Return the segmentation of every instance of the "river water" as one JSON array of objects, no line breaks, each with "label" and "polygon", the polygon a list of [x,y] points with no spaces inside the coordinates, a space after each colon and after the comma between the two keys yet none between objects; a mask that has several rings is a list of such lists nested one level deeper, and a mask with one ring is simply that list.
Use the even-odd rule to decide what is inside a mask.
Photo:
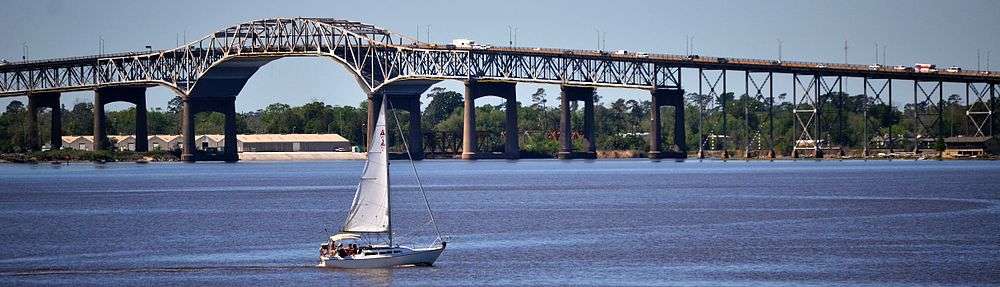
[{"label": "river water", "polygon": [[[363,285],[873,285],[1000,285],[1000,163],[983,161],[908,161],[686,162],[634,160],[580,161],[536,160],[506,161],[472,161],[429,160],[416,163],[442,232],[451,238],[447,250],[434,267],[350,271],[316,268],[319,244],[343,222],[361,170],[361,161],[313,162],[286,162],[21,165],[0,165],[0,285]],[[416,246],[428,244],[433,233],[407,161],[393,161],[393,223],[399,241]]]}]

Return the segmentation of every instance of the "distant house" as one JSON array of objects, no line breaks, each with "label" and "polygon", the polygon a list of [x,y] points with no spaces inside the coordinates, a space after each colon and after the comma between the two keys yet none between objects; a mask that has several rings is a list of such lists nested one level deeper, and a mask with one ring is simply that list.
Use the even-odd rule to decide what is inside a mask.
[{"label": "distant house", "polygon": [[312,152],[351,151],[351,143],[343,137],[337,134],[255,134],[253,135],[238,135],[238,151],[243,152]]},{"label": "distant house", "polygon": [[222,150],[224,146],[224,135],[203,135],[196,138],[195,143],[197,149],[204,150]]},{"label": "distant house", "polygon": [[122,151],[135,151],[136,149],[135,147],[136,141],[135,137],[131,135],[115,135],[108,137],[111,143],[114,145],[115,149]]},{"label": "distant house", "polygon": [[148,142],[150,151],[160,150],[164,151],[179,150],[181,149],[182,141],[182,137],[175,135],[154,135],[150,136]]},{"label": "distant house", "polygon": [[62,136],[63,148],[81,150],[93,150],[94,146],[93,137],[91,136]]}]

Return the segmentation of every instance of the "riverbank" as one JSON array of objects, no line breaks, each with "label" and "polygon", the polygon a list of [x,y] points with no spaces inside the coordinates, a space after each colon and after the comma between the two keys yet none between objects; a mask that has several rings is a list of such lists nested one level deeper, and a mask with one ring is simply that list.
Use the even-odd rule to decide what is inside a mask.
[{"label": "riverbank", "polygon": [[[25,153],[0,153],[0,163],[81,162],[174,162],[179,161],[179,154],[175,152],[160,151],[146,152],[116,151],[87,151],[66,149]],[[238,155],[241,161],[327,161],[350,160],[365,160],[364,152],[242,152]],[[920,153],[902,152],[900,153],[878,153],[865,157],[858,154],[839,155],[827,153],[822,160],[935,160],[939,159],[937,152],[924,152]],[[742,154],[733,152],[724,157],[721,151],[706,151],[704,159],[765,161],[770,160],[793,160],[797,158],[787,156],[778,156],[772,159],[762,156],[746,158]],[[597,151],[597,159],[625,159],[646,158],[648,153],[632,150]],[[447,153],[427,153],[424,159],[459,159],[458,155]],[[985,155],[976,157],[946,158],[942,160],[1000,160],[996,155]],[[553,155],[529,153],[522,153],[520,159],[554,159]],[[479,153],[479,159],[504,159],[503,153]],[[406,155],[394,153],[389,156],[393,159],[406,159]],[[688,159],[700,159],[697,152],[688,153]],[[809,155],[804,155],[798,159],[814,159]]]},{"label": "riverbank", "polygon": [[40,151],[24,153],[4,153],[0,154],[0,162],[18,163],[59,162],[166,162],[179,160],[179,156],[176,152],[160,151],[141,152],[125,151],[90,151],[67,149],[56,150]]},{"label": "riverbank", "polygon": [[366,159],[366,153],[344,152],[244,152],[239,154],[240,161],[313,161],[336,160],[362,160]]}]

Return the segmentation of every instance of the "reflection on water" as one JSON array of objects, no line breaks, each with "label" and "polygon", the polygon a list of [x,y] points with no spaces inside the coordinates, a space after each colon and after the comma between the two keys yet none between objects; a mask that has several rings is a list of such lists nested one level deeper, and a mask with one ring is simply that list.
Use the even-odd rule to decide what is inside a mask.
[{"label": "reflection on water", "polygon": [[[330,272],[340,273],[347,276],[341,282],[335,281],[330,283],[334,285],[345,285],[368,286],[390,286],[393,282],[393,276],[394,269],[343,269],[323,268],[325,271]],[[405,269],[409,267],[401,267]]]},{"label": "reflection on water", "polygon": [[[992,162],[914,162],[910,161],[830,162],[600,161],[525,160],[521,161],[424,161],[417,164],[443,231],[451,236],[449,247],[434,267],[363,270],[318,269],[317,247],[344,221],[362,165],[358,161],[269,163],[0,165],[0,242],[0,285],[366,285],[584,285],[820,285],[843,284],[892,285],[1000,285],[1000,211],[998,193],[1000,165]],[[407,165],[393,165],[394,224],[400,241],[420,247],[433,239],[422,204]]]}]

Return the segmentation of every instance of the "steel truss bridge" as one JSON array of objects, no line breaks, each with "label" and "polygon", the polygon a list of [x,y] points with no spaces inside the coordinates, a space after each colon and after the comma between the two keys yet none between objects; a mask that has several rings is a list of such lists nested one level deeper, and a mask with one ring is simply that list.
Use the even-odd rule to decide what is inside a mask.
[{"label": "steel truss bridge", "polygon": [[[174,91],[184,99],[183,126],[185,160],[196,160],[193,115],[198,112],[217,111],[227,115],[226,147],[236,147],[234,100],[248,80],[261,67],[279,58],[315,56],[327,57],[344,66],[369,96],[369,105],[379,104],[387,96],[399,108],[419,112],[419,95],[432,85],[443,80],[457,80],[466,82],[466,117],[463,158],[476,158],[476,141],[474,99],[485,96],[497,96],[508,100],[507,141],[505,155],[518,158],[516,112],[513,86],[519,82],[555,84],[562,86],[563,123],[561,130],[561,157],[592,157],[595,150],[593,131],[593,91],[598,87],[650,90],[654,106],[670,105],[682,112],[684,92],[681,82],[682,71],[697,69],[698,94],[716,97],[730,91],[725,78],[734,71],[743,72],[745,94],[773,105],[774,73],[792,75],[796,141],[794,151],[812,151],[812,156],[822,156],[820,117],[825,100],[822,95],[842,91],[845,77],[863,78],[865,94],[874,101],[865,104],[893,103],[892,81],[913,81],[913,101],[926,107],[912,115],[920,125],[914,134],[940,137],[944,82],[964,83],[969,101],[967,114],[977,137],[992,137],[993,113],[1000,72],[970,71],[924,73],[912,70],[878,66],[635,53],[610,53],[603,51],[515,47],[461,47],[421,42],[376,26],[359,22],[325,18],[276,18],[240,23],[174,49],[16,62],[0,65],[0,97],[28,96],[31,111],[29,145],[38,146],[35,111],[40,108],[58,106],[59,93],[95,90],[95,135],[101,148],[106,148],[103,104],[123,100],[145,107],[145,87],[162,86]],[[567,104],[571,101],[583,101],[585,113],[584,137],[588,145],[583,153],[572,150]],[[651,130],[650,157],[684,156],[683,128],[675,128],[674,154],[661,154],[659,124]],[[758,126],[754,132],[770,156],[774,156],[773,124],[765,137]],[[236,148],[227,148],[222,160],[237,160]],[[873,131],[872,136],[888,136],[891,149],[892,135],[878,135],[878,127],[869,127],[866,119],[866,131]],[[413,133],[415,142],[414,152],[422,154],[419,133]],[[683,127],[683,112],[675,113],[676,122]],[[727,135],[726,118],[718,133]],[[654,121],[659,123],[659,109],[654,109]],[[53,135],[60,134],[59,127],[53,126]],[[772,107],[768,107],[768,120],[773,116]],[[724,101],[715,108],[727,109]],[[752,153],[747,143],[746,154]]]}]

